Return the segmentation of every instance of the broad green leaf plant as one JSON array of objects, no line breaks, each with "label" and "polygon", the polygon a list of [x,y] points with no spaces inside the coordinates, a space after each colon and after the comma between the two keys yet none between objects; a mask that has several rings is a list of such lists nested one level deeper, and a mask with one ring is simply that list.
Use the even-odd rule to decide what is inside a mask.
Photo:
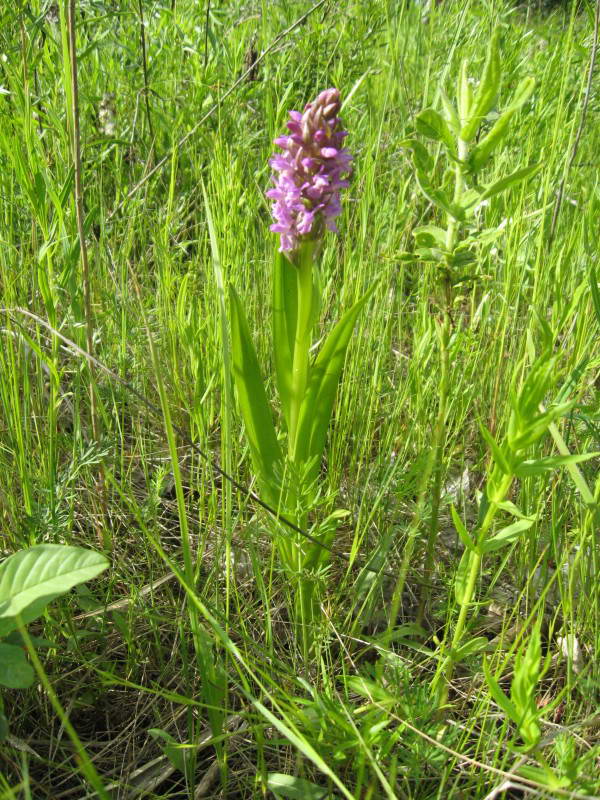
[{"label": "broad green leaf plant", "polygon": [[[331,89],[322,92],[302,113],[292,110],[288,124],[290,134],[274,140],[284,152],[273,157],[270,164],[278,175],[267,195],[272,198],[275,222],[270,229],[280,234],[281,246],[274,263],[272,306],[273,360],[281,410],[281,422],[276,428],[241,299],[234,289],[230,288],[230,311],[232,366],[239,408],[244,421],[252,462],[264,500],[283,517],[305,532],[309,525],[309,512],[319,498],[319,474],[336,393],[351,335],[358,317],[371,292],[346,311],[324,341],[315,360],[311,361],[314,331],[320,309],[316,270],[325,229],[335,230],[334,218],[340,213],[339,191],[346,186],[352,157],[342,145],[346,133],[341,129],[339,91]],[[290,579],[295,595],[294,619],[305,656],[314,644],[314,628],[319,616],[318,586],[323,569],[327,566],[337,521],[345,512],[336,511],[311,533],[311,538],[290,531],[276,519],[271,525],[282,569]]]},{"label": "broad green leaf plant", "polygon": [[[17,552],[5,559],[0,565],[0,685],[10,689],[20,689],[30,687],[34,679],[34,671],[27,658],[23,637],[24,626],[38,618],[49,603],[79,584],[94,578],[108,566],[108,561],[101,553],[77,547],[49,544],[41,544]],[[6,723],[1,712],[2,705],[0,700],[0,726]]]},{"label": "broad green leaf plant", "polygon": [[[413,232],[415,249],[403,255],[403,261],[431,263],[435,271],[436,298],[439,314],[435,322],[440,358],[440,375],[437,416],[432,430],[431,455],[421,478],[417,508],[408,536],[393,596],[389,628],[395,625],[409,567],[412,562],[426,497],[431,496],[431,513],[426,540],[424,578],[419,617],[421,622],[427,610],[436,539],[438,533],[443,471],[445,435],[452,371],[450,346],[453,330],[451,312],[454,289],[463,282],[475,279],[479,247],[501,235],[502,230],[480,230],[475,219],[475,211],[481,204],[532,176],[540,168],[538,164],[528,165],[489,184],[481,183],[481,174],[509,132],[511,121],[531,96],[534,88],[534,79],[528,76],[520,82],[511,98],[502,110],[494,110],[502,86],[502,63],[500,49],[500,33],[497,29],[491,37],[486,60],[478,87],[474,92],[469,78],[467,61],[462,61],[458,75],[455,104],[441,91],[441,110],[426,108],[415,116],[415,135],[402,142],[410,154],[418,187],[423,195],[443,217],[446,227],[430,224],[417,227]],[[447,165],[442,181],[438,183],[436,165],[440,157]],[[417,134],[437,147],[436,159],[432,156]]]}]

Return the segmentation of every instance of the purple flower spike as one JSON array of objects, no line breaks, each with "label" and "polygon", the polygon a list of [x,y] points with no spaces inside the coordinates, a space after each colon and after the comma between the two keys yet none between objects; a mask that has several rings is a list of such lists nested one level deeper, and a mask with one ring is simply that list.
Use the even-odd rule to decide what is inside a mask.
[{"label": "purple flower spike", "polygon": [[326,229],[337,231],[334,220],[341,213],[340,190],[348,185],[346,178],[351,172],[352,155],[342,146],[346,134],[338,115],[341,106],[339,90],[332,88],[321,92],[313,102],[306,105],[304,112],[290,111],[290,119],[287,124],[290,134],[278,137],[274,143],[285,152],[273,156],[269,163],[277,175],[273,175],[275,187],[268,190],[266,195],[274,201],[272,208],[275,223],[271,225],[271,231],[281,234],[280,251],[295,251],[302,241],[320,239]]}]

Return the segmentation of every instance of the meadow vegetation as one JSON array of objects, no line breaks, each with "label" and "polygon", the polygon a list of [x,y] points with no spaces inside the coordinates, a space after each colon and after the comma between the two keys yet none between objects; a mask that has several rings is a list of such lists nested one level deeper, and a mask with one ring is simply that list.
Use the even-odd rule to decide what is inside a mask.
[{"label": "meadow vegetation", "polygon": [[[599,92],[596,58],[600,1],[520,5],[502,0],[421,4],[386,0],[258,0],[198,3],[191,0],[20,0],[0,8],[0,672],[0,799],[134,798],[441,798],[600,797],[600,601],[599,588],[600,459]],[[271,157],[289,117],[330,87],[337,87],[353,170],[336,233],[326,232],[302,290],[312,303],[299,346],[300,384],[319,399],[302,415],[293,364],[282,364],[282,315],[272,320],[273,282],[289,289],[305,262],[290,263],[271,230]],[[281,454],[263,474],[265,448]],[[337,355],[320,358],[338,330]],[[295,376],[287,395],[281,369]]]}]

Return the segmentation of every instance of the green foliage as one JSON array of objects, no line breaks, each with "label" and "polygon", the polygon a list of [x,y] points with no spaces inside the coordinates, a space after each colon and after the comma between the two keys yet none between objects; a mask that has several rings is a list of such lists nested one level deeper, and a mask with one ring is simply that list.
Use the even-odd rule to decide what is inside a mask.
[{"label": "green foliage", "polygon": [[[112,569],[99,590],[73,593],[38,613],[24,636],[15,629],[1,640],[12,649],[0,665],[13,684],[37,675],[30,689],[3,688],[0,698],[0,794],[8,799],[103,796],[79,768],[87,751],[111,796],[191,797],[212,776],[208,796],[268,797],[293,791],[330,798],[477,798],[499,793],[505,779],[488,768],[535,781],[541,794],[598,794],[598,457],[600,446],[597,253],[600,194],[595,175],[599,135],[596,90],[587,91],[595,5],[568,4],[544,16],[509,4],[394,3],[382,0],[326,2],[293,27],[310,5],[282,0],[266,3],[121,2],[76,1],[84,202],[94,320],[94,355],[113,372],[95,369],[101,441],[90,432],[89,372],[82,354],[58,335],[86,349],[81,319],[81,279],[74,205],[66,38],[49,2],[0,4],[0,295],[0,415],[0,559],[44,541],[94,547],[105,535]],[[287,384],[274,344],[284,341],[266,314],[279,268],[286,268],[285,298],[297,291],[296,267],[274,253],[268,215],[269,156],[288,113],[326,86],[338,86],[346,101],[342,115],[356,164],[339,231],[325,242],[311,299],[306,385],[329,333],[370,285],[378,288],[360,312],[343,362],[324,457],[294,469],[289,463],[294,332],[287,330]],[[276,532],[248,493],[234,488],[203,459],[190,440],[241,483],[266,498],[226,355],[230,328],[228,285],[238,292],[282,460],[274,474],[293,518],[333,552],[312,545],[281,526]],[[541,739],[527,754],[518,727],[495,700],[482,674],[483,659],[509,702],[516,658],[524,657],[536,618],[543,618],[539,681],[524,687],[539,703]],[[554,357],[539,408],[518,403],[538,352]],[[314,646],[305,659],[295,618],[298,577],[305,581],[304,609],[315,609]],[[529,75],[536,85],[487,155],[482,146]],[[447,304],[449,369],[445,407],[442,395],[442,310]],[[431,573],[424,573],[437,482],[440,499]],[[459,615],[454,583],[464,547],[470,553],[461,565],[462,633],[452,645]],[[502,74],[490,110],[498,63],[490,42],[495,29]],[[443,663],[440,690],[432,699],[430,678]],[[390,625],[393,590],[400,577],[395,623]],[[563,653],[557,635],[574,645]],[[436,709],[444,685],[448,701]]]},{"label": "green foliage", "polygon": [[78,584],[94,578],[108,566],[107,558],[99,553],[81,548],[61,545],[44,544],[14,553],[0,564],[0,636],[5,636],[16,628],[32,621],[41,615],[46,605]]},{"label": "green foliage", "polygon": [[490,130],[472,150],[468,158],[468,168],[473,173],[477,173],[484,167],[494,151],[506,136],[509,130],[509,124],[515,115],[530,98],[535,87],[535,80],[530,77],[523,79],[517,88],[511,101],[500,115]]},{"label": "green foliage", "polygon": [[[278,511],[304,526],[319,493],[317,479],[323,457],[337,390],[351,336],[359,314],[374,291],[375,286],[345,313],[327,336],[313,364],[308,363],[313,329],[320,304],[316,288],[315,244],[307,241],[293,255],[292,261],[279,254],[275,257],[271,314],[273,323],[273,359],[283,418],[279,437],[275,430],[256,355],[240,299],[234,289],[230,289],[230,302],[233,368],[239,406],[244,420],[254,466],[259,477],[265,499]],[[312,642],[312,627],[318,614],[317,569],[325,566],[340,514],[333,514],[319,526],[311,540],[300,538],[291,544],[288,534],[276,523],[272,524],[282,564],[296,583],[295,615],[307,654]],[[287,432],[288,456],[285,463],[278,443]]]},{"label": "green foliage", "polygon": [[[413,232],[417,240],[416,259],[428,262],[437,262],[451,282],[456,284],[464,280],[459,271],[477,261],[476,248],[485,242],[485,238],[469,220],[474,208],[526,180],[541,169],[541,165],[535,164],[520,168],[486,186],[480,186],[478,173],[483,169],[495,150],[509,133],[511,119],[530,97],[534,86],[533,78],[524,78],[511,100],[486,134],[473,145],[474,140],[495,104],[500,91],[503,71],[499,28],[490,38],[484,69],[477,90],[473,93],[468,74],[468,60],[461,61],[457,82],[455,107],[444,92],[440,91],[442,114],[430,106],[415,115],[414,125],[417,133],[439,144],[455,174],[454,191],[451,197],[444,184],[439,185],[433,160],[425,147],[413,138],[405,139],[401,144],[410,150],[418,186],[424,197],[444,214],[447,222],[447,231],[444,237],[425,226]],[[459,226],[468,223],[471,229],[460,242]]]},{"label": "green foliage", "polygon": [[[34,670],[27,658],[27,652],[16,630],[31,622],[41,615],[48,604],[77,585],[94,578],[109,566],[107,559],[99,553],[77,547],[45,544],[19,551],[4,559],[0,565],[0,637],[6,641],[0,641],[0,685],[10,689],[25,689],[31,686],[34,680]],[[8,724],[4,715],[0,712],[0,742],[8,736]]]},{"label": "green foliage", "polygon": [[296,457],[299,463],[311,464],[307,479],[309,486],[316,477],[324,450],[338,384],[345,360],[347,350],[358,316],[375,290],[375,285],[353,306],[345,312],[324,341],[318,356],[311,368],[306,393],[302,401],[298,425]]},{"label": "green foliage", "polygon": [[289,775],[278,773],[270,773],[267,779],[267,786],[276,798],[288,798],[291,800],[324,800],[329,795],[328,791],[305,779]]},{"label": "green foliage", "polygon": [[500,46],[500,33],[497,29],[491,38],[483,73],[475,95],[467,113],[461,116],[467,120],[460,131],[460,138],[466,142],[471,141],[488,113],[493,107],[500,89],[502,74]]},{"label": "green foliage", "polygon": [[33,683],[34,677],[34,672],[27,660],[25,651],[19,646],[0,642],[0,685],[13,689],[21,689],[29,687]]},{"label": "green foliage", "polygon": [[284,417],[288,430],[290,430],[292,397],[292,376],[295,332],[297,325],[297,287],[296,268],[283,253],[278,253],[275,257],[273,273],[273,293],[272,308],[273,330],[273,351],[278,391]]},{"label": "green foliage", "polygon": [[232,345],[232,366],[239,403],[246,426],[246,434],[250,447],[254,466],[261,482],[262,489],[268,501],[278,507],[279,503],[279,493],[277,487],[277,475],[281,473],[282,457],[264,387],[256,355],[241,301],[234,288],[230,286],[230,310]]},{"label": "green foliage", "polygon": [[549,666],[550,660],[549,654],[542,662],[540,623],[536,623],[533,629],[526,647],[521,647],[515,658],[514,673],[510,690],[510,699],[503,691],[484,658],[484,674],[492,697],[515,726],[524,746],[517,748],[531,753],[539,759],[540,766],[524,766],[519,769],[519,774],[554,789],[563,789],[572,786],[575,773],[573,758],[573,742],[565,743],[559,752],[559,771],[554,771],[537,750],[542,735],[539,722],[544,713],[548,713],[549,708],[539,709],[537,699],[538,686]]},{"label": "green foliage", "polygon": [[174,767],[186,777],[189,782],[192,778],[193,774],[193,760],[192,756],[193,752],[192,748],[182,747],[168,732],[158,728],[153,728],[148,730],[149,735],[156,741],[159,742],[165,754]]}]

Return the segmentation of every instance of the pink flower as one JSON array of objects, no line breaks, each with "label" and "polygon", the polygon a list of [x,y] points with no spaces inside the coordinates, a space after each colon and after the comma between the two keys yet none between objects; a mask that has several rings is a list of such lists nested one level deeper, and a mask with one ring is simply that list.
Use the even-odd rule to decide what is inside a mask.
[{"label": "pink flower", "polygon": [[341,213],[340,190],[348,186],[347,178],[351,171],[352,156],[342,145],[347,132],[343,130],[338,114],[340,109],[340,98],[338,89],[332,88],[320,93],[312,103],[307,104],[303,113],[291,111],[287,126],[291,134],[275,138],[275,143],[284,153],[274,155],[269,162],[275,173],[273,177],[275,186],[267,191],[267,196],[274,200],[272,210],[275,221],[271,226],[272,231],[280,234],[280,251],[294,251],[302,240],[320,238],[326,229],[337,231],[334,220]]}]

